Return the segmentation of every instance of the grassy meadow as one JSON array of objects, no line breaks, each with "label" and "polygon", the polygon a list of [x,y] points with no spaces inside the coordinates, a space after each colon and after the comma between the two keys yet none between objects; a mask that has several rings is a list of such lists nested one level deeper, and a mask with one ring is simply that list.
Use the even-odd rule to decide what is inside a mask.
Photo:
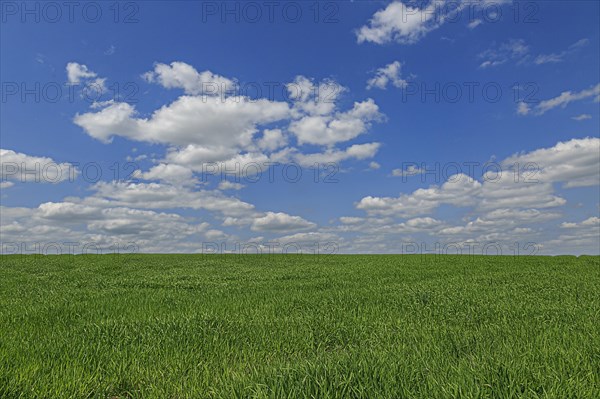
[{"label": "grassy meadow", "polygon": [[600,257],[389,256],[239,255],[87,255],[83,256],[4,256],[0,258],[0,398],[448,398],[600,398]]}]

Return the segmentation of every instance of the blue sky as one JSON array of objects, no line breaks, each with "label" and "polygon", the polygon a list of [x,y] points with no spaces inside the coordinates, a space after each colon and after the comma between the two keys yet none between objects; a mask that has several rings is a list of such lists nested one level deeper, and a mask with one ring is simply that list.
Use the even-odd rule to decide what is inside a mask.
[{"label": "blue sky", "polygon": [[485,252],[560,254],[599,254],[600,94],[600,3],[591,1],[513,2],[492,0],[464,2],[279,2],[272,9],[269,2],[83,2],[70,11],[62,3],[2,2],[1,51],[2,244],[5,254],[55,243],[66,253],[69,242],[101,248],[134,246],[141,252],[200,252],[206,248],[233,251],[243,245],[299,249],[309,252],[380,253],[413,253],[415,242],[423,251]]}]

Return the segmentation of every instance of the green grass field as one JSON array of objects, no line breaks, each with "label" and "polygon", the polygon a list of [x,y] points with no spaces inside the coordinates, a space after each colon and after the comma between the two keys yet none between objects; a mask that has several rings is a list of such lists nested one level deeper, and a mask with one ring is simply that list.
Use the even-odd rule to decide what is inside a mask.
[{"label": "green grass field", "polygon": [[0,398],[440,398],[600,398],[600,257],[335,256],[258,255],[88,255],[84,256],[3,256],[0,271]]}]

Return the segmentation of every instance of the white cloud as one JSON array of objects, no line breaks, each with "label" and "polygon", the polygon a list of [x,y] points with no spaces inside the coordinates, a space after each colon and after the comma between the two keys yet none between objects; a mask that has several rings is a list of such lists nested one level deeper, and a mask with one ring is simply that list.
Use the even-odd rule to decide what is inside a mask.
[{"label": "white cloud", "polygon": [[153,71],[146,72],[142,76],[147,82],[155,82],[166,88],[182,88],[186,94],[193,95],[197,95],[201,94],[208,95],[218,95],[235,90],[237,82],[219,75],[214,74],[210,71],[199,72],[191,65],[181,62],[173,62],[169,65],[161,63],[155,64]]},{"label": "white cloud", "polygon": [[218,188],[220,190],[240,190],[245,187],[243,184],[233,182],[226,180],[224,180],[219,183]]},{"label": "white cloud", "polygon": [[585,38],[583,38],[569,46],[569,49],[576,49],[584,47],[588,45],[589,43],[589,39]]},{"label": "white cloud", "polygon": [[535,58],[534,63],[538,65],[549,63],[555,63],[562,62],[563,60],[563,55],[561,54],[557,54],[553,53],[551,54],[543,54],[539,55]]},{"label": "white cloud", "polygon": [[367,85],[367,89],[377,88],[384,89],[390,84],[398,88],[404,88],[407,84],[406,80],[402,79],[401,74],[402,63],[395,61],[381,68],[378,68],[376,72],[374,77],[368,80]]},{"label": "white cloud", "polygon": [[401,44],[412,44],[417,42],[431,31],[439,27],[442,22],[436,15],[436,4],[433,2],[422,8],[410,6],[398,1],[394,1],[385,8],[376,12],[370,20],[368,24],[358,29],[356,33],[358,43],[371,42],[378,44],[382,44],[394,41]]},{"label": "white cloud", "polygon": [[180,165],[162,163],[152,167],[148,172],[137,171],[133,176],[146,180],[156,180],[177,185],[193,185],[197,183],[197,181],[193,176],[192,170]]},{"label": "white cloud", "polygon": [[294,81],[286,84],[287,96],[293,103],[293,116],[296,118],[306,115],[328,115],[335,111],[336,103],[342,93],[348,90],[347,89],[331,79],[326,79],[316,84],[313,80],[301,75],[295,77]]},{"label": "white cloud", "polygon": [[106,78],[97,78],[90,81],[86,84],[86,91],[82,95],[88,98],[93,99],[98,98],[99,95],[107,91],[106,84]]},{"label": "white cloud", "polygon": [[364,198],[357,204],[357,208],[365,211],[370,215],[377,215],[406,217],[429,214],[442,205],[446,204],[458,207],[470,207],[481,210],[521,208],[547,208],[560,206],[565,204],[565,200],[555,195],[551,183],[540,181],[533,182],[523,181],[515,181],[510,173],[505,173],[500,179],[495,176],[486,176],[483,183],[463,174],[450,176],[446,182],[440,186],[432,186],[426,189],[418,189],[410,194],[403,194],[398,197],[377,197],[369,196]]},{"label": "white cloud", "polygon": [[570,118],[577,121],[581,121],[590,119],[592,118],[591,115],[587,114],[581,114]]},{"label": "white cloud", "polygon": [[[297,233],[276,238],[276,242],[282,244],[282,245],[293,244],[297,245],[301,250],[308,249],[308,251],[304,251],[305,254],[306,252],[319,253],[327,254],[332,248],[327,248],[325,244],[338,244],[343,240],[338,236],[332,233],[316,232],[306,232],[302,233]],[[321,248],[315,248],[311,246],[316,243],[324,246]],[[318,250],[323,252],[314,252]],[[293,250],[289,251],[293,253]]]},{"label": "white cloud", "polygon": [[[377,11],[367,24],[358,29],[356,33],[358,43],[369,42],[380,44],[395,42],[402,44],[414,44],[420,40],[429,33],[437,29],[447,22],[459,22],[463,17],[473,19],[472,12],[491,5],[495,7],[511,1],[509,0],[480,0],[475,2],[463,0],[454,1],[450,0],[442,0],[427,2],[403,2],[396,0],[389,4],[383,9]],[[483,21],[478,19],[472,21],[468,24],[469,30],[477,26]]]},{"label": "white cloud", "polygon": [[104,55],[105,55],[109,56],[114,54],[116,50],[116,47],[112,44],[104,51]]},{"label": "white cloud", "polygon": [[0,179],[4,184],[3,188],[7,188],[13,185],[6,182],[10,180],[24,182],[53,183],[57,183],[69,180],[73,181],[79,173],[76,167],[69,163],[59,163],[50,158],[33,156],[5,149],[0,149],[1,168],[0,173]]},{"label": "white cloud", "polygon": [[86,80],[98,77],[96,73],[88,69],[89,68],[85,65],[74,62],[69,62],[66,67],[68,82],[70,84],[80,84],[82,79]]},{"label": "white cloud", "polygon": [[[573,252],[595,253],[599,247],[598,218],[594,217],[580,223],[564,223],[560,226],[566,231],[559,236],[554,221],[564,216],[566,200],[555,193],[554,185],[562,183],[564,188],[588,186],[598,186],[600,182],[600,138],[587,138],[559,142],[555,146],[513,155],[500,162],[503,174],[487,173],[480,182],[465,175],[453,175],[442,186],[432,186],[394,197],[367,196],[356,204],[356,208],[365,211],[369,217],[340,217],[341,224],[332,229],[339,232],[364,234],[352,239],[353,249],[368,252],[398,252],[401,243],[423,240],[406,234],[420,234],[433,237],[437,242],[431,245],[431,238],[427,242],[429,251],[437,244],[479,245],[478,250],[488,243],[506,253],[511,254],[518,250],[522,253],[533,253],[542,248],[547,253]],[[432,214],[443,205],[461,208],[466,215],[460,224],[442,220]],[[396,223],[395,218],[407,218],[406,222]],[[577,234],[582,237],[581,243],[576,240]],[[400,175],[407,171],[398,170]],[[513,248],[516,242],[519,248]]]},{"label": "white cloud", "polygon": [[322,153],[318,153],[306,154],[298,153],[294,155],[294,160],[302,166],[311,166],[317,163],[321,164],[330,163],[335,163],[350,159],[362,160],[374,157],[380,147],[380,143],[366,143],[364,144],[355,144],[343,150],[334,149],[336,150],[329,149]]},{"label": "white cloud", "polygon": [[479,58],[485,60],[480,64],[480,68],[487,68],[501,65],[511,60],[517,60],[522,63],[530,50],[529,46],[521,39],[511,39],[497,47],[489,49],[479,54]]},{"label": "white cloud", "polygon": [[407,226],[422,228],[428,228],[432,226],[441,224],[441,222],[440,221],[429,217],[424,217],[426,218],[416,218],[408,220],[406,223]]},{"label": "white cloud", "polygon": [[99,182],[92,187],[95,194],[82,200],[69,199],[70,201],[95,206],[106,204],[111,206],[150,209],[203,209],[226,216],[238,217],[254,212],[254,206],[236,198],[224,196],[220,191],[202,190],[194,190],[189,187],[181,187],[160,183]]},{"label": "white cloud", "polygon": [[517,114],[520,115],[527,115],[531,112],[531,108],[527,103],[523,102],[519,102],[517,109]]},{"label": "white cloud", "polygon": [[74,62],[69,62],[66,67],[67,77],[68,83],[71,85],[85,84],[85,95],[89,98],[96,98],[98,94],[106,93],[106,78],[99,78],[96,73],[92,71],[85,65]]},{"label": "white cloud", "polygon": [[298,216],[293,216],[283,213],[268,212],[264,215],[253,220],[251,227],[251,230],[256,231],[283,232],[309,229],[317,226],[313,223],[308,221]]},{"label": "white cloud", "polygon": [[[240,227],[249,226],[252,231],[283,232],[315,228],[316,224],[309,222],[298,216],[289,215],[285,213],[265,212],[258,212],[253,205],[243,202],[237,198],[225,196],[219,191],[202,190],[196,191],[189,187],[178,187],[166,184],[154,183],[136,183],[112,182],[110,183],[97,183],[93,188],[95,194],[82,200],[70,197],[65,200],[77,206],[77,212],[97,212],[95,208],[168,209],[185,209],[206,210],[219,216],[223,217],[223,225]],[[223,189],[238,188],[236,182],[219,187]],[[77,220],[77,214],[69,214],[70,220]],[[66,209],[73,206],[69,205],[61,210],[61,214],[66,215]]]},{"label": "white cloud", "polygon": [[293,101],[292,110],[292,119],[287,130],[295,136],[299,145],[309,144],[326,146],[330,148],[339,143],[349,141],[367,132],[373,122],[383,120],[383,115],[379,112],[379,108],[371,98],[360,102],[355,102],[352,108],[346,111],[340,111],[336,109],[336,102],[340,95],[347,90],[332,80],[326,80],[316,84],[311,80],[303,76],[298,76],[293,82],[287,85],[289,97]]},{"label": "white cloud", "polygon": [[452,176],[441,187],[433,186],[427,189],[419,189],[410,194],[403,194],[396,198],[388,197],[376,197],[368,196],[360,200],[356,207],[367,212],[370,215],[394,215],[403,217],[421,215],[429,213],[444,203],[462,207],[476,204],[475,198],[480,195],[482,188],[482,184],[468,176],[462,174]]},{"label": "white cloud", "polygon": [[281,129],[264,129],[262,138],[257,142],[259,148],[272,151],[282,147],[287,144],[287,139],[282,133]]},{"label": "white cloud", "polygon": [[[600,184],[600,138],[585,138],[561,142],[550,148],[540,149],[527,153],[514,155],[501,162],[503,173],[498,175],[489,171],[482,183],[463,174],[451,176],[443,185],[417,190],[410,194],[403,194],[396,198],[367,196],[355,206],[371,215],[392,215],[404,217],[431,213],[442,204],[448,204],[460,207],[473,207],[480,210],[535,208],[539,209],[557,207],[565,204],[566,200],[554,194],[553,183],[563,183],[565,187],[591,186]],[[403,175],[406,171],[398,170],[398,175]],[[519,168],[515,179],[515,166]]]},{"label": "white cloud", "polygon": [[508,167],[512,165],[519,164],[521,168],[529,164],[529,179],[538,181],[542,183],[563,183],[565,187],[572,187],[591,186],[600,184],[600,138],[595,137],[581,139],[574,139],[564,142],[559,142],[554,147],[540,149],[527,153],[514,155],[504,160],[502,164]]},{"label": "white cloud", "polygon": [[433,234],[443,228],[446,224],[440,220],[429,217],[421,217],[413,218],[401,223],[396,223],[393,218],[387,217],[370,217],[366,218],[354,217],[340,217],[341,226],[337,226],[335,231],[340,232],[354,232],[367,233],[373,236],[381,236],[395,234],[422,233]]},{"label": "white cloud", "polygon": [[597,102],[600,100],[600,84],[578,92],[567,91],[563,92],[558,96],[547,100],[541,101],[525,114],[531,113],[529,111],[535,115],[541,115],[552,109],[559,107],[564,108],[571,103],[574,102],[592,98]]},{"label": "white cloud", "polygon": [[489,210],[503,208],[550,208],[564,205],[566,200],[555,195],[552,183],[516,181],[508,173],[504,173],[502,178],[496,181],[496,176],[487,178],[490,180],[485,181],[477,198],[476,197],[478,209]]},{"label": "white cloud", "polygon": [[579,222],[564,222],[559,226],[563,230],[563,234],[558,235],[558,237],[551,239],[544,243],[553,253],[559,254],[563,253],[582,254],[590,254],[597,255],[600,249],[600,218],[594,216]]},{"label": "white cloud", "polygon": [[393,169],[392,172],[392,176],[397,177],[406,177],[418,175],[424,173],[424,171],[417,166],[413,165],[409,165],[404,169]]},{"label": "white cloud", "polygon": [[483,59],[480,68],[485,68],[498,66],[504,64],[509,61],[514,61],[518,65],[538,65],[563,62],[566,56],[574,53],[586,45],[590,41],[587,39],[582,39],[573,44],[566,50],[556,53],[533,55],[530,46],[522,39],[512,39],[494,48],[491,48],[479,54],[479,58]]},{"label": "white cloud", "polygon": [[[242,170],[250,163],[284,162],[303,158],[301,151],[289,144],[290,139],[295,137],[297,145],[312,144],[326,146],[327,150],[320,154],[309,154],[304,157],[339,160],[348,159],[364,159],[374,154],[379,144],[355,145],[342,150],[335,148],[336,144],[351,140],[367,132],[373,122],[384,119],[373,99],[353,103],[353,107],[346,111],[337,110],[336,103],[340,95],[347,90],[335,82],[327,79],[317,83],[303,76],[297,76],[293,82],[286,84],[289,102],[268,100],[264,98],[256,99],[224,93],[220,96],[184,95],[158,109],[148,116],[140,115],[134,106],[128,103],[112,101],[91,104],[94,111],[75,115],[74,122],[85,130],[87,134],[105,143],[109,143],[115,135],[133,140],[168,145],[166,157],[160,163],[176,165],[194,172],[203,172],[208,163],[221,163],[224,169]],[[153,72],[144,75],[147,79],[161,83],[166,87],[181,87],[188,93],[200,93],[199,85],[213,79],[218,80],[222,78],[208,72],[199,73],[189,65],[175,62],[170,65],[157,64]],[[157,166],[141,177],[148,179],[162,179],[157,173],[174,172],[176,167]],[[184,173],[185,169],[179,168],[178,173]],[[186,171],[185,180],[190,176]]]},{"label": "white cloud", "polygon": [[171,147],[168,151],[166,157],[167,162],[183,165],[197,171],[202,171],[202,166],[208,163],[219,162],[223,162],[236,156],[239,151],[234,148],[223,146],[210,146],[212,147],[190,144],[184,147]]},{"label": "white cloud", "polygon": [[339,219],[342,224],[351,225],[362,224],[365,219],[366,218],[358,217],[349,217],[343,216],[345,217],[340,217]]},{"label": "white cloud", "polygon": [[561,228],[570,229],[575,229],[583,227],[596,227],[600,226],[600,218],[596,217],[591,217],[579,223],[565,222],[561,223]]},{"label": "white cloud", "polygon": [[471,241],[478,242],[501,241],[512,243],[516,240],[521,239],[530,239],[535,236],[535,230],[530,227],[524,227],[538,224],[559,218],[562,214],[554,212],[541,211],[536,209],[506,209],[500,208],[483,214],[474,218],[463,225],[444,227],[435,233],[442,237],[446,236],[456,241]]},{"label": "white cloud", "polygon": [[589,39],[582,39],[569,46],[570,47],[566,50],[559,52],[561,53],[541,54],[535,58],[534,63],[538,65],[549,63],[556,63],[563,62],[565,57],[575,52],[589,43]]},{"label": "white cloud", "polygon": [[124,252],[128,249],[137,252],[200,252],[198,239],[205,235],[209,223],[194,223],[177,214],[135,209],[124,207],[109,207],[101,205],[94,206],[68,202],[46,202],[35,208],[0,208],[5,225],[0,233],[4,251],[10,252],[15,249],[10,244],[26,245],[26,252],[45,252],[43,245],[51,247],[49,251],[66,253],[77,252],[96,252],[99,248],[104,252]]},{"label": "white cloud", "polygon": [[297,138],[300,145],[305,144],[310,144],[331,146],[337,143],[344,142],[355,138],[364,133],[369,129],[371,122],[382,119],[378,107],[372,99],[361,102],[355,102],[351,110],[344,112],[339,112],[329,115],[309,115],[291,123],[289,129]]},{"label": "white cloud", "polygon": [[482,24],[484,22],[480,19],[476,19],[468,23],[468,25],[467,25],[469,29],[473,29]]},{"label": "white cloud", "polygon": [[250,144],[259,124],[264,124],[286,119],[290,113],[287,103],[269,101],[264,99],[253,101],[245,97],[231,97],[220,99],[216,97],[182,96],[172,103],[157,110],[148,118],[136,118],[135,106],[125,103],[113,103],[94,113],[78,114],[73,120],[91,136],[104,142],[110,142],[113,135],[125,137],[133,140],[176,145],[194,144],[208,147],[221,146],[241,148]]}]

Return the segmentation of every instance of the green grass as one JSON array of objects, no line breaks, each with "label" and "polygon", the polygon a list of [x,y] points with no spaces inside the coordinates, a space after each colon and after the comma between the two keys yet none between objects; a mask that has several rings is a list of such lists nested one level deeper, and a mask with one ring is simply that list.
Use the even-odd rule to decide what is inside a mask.
[{"label": "green grass", "polygon": [[84,256],[3,256],[0,268],[0,398],[338,398],[600,398],[600,257],[485,257],[230,255],[88,255]]}]

